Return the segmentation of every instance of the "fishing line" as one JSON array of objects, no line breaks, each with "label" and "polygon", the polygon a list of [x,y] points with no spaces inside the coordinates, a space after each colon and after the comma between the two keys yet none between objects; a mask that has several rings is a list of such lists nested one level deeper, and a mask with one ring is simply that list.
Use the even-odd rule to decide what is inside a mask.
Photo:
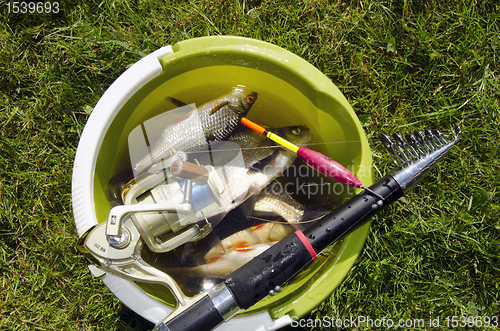
[{"label": "fishing line", "polygon": [[[250,150],[269,149],[274,149],[277,147],[282,147],[284,146],[274,145],[276,146],[272,146],[250,147],[246,147],[232,148],[220,150],[210,150],[211,154],[212,153],[215,153],[219,152],[244,150],[246,151]],[[307,146],[329,145],[334,144],[352,143],[361,142],[361,140],[353,140],[349,141],[338,141],[311,143],[307,144]],[[194,151],[192,152],[185,152],[188,154],[192,154],[201,153],[205,151]],[[209,150],[206,150],[207,153]]]},{"label": "fishing line", "polygon": [[333,144],[337,144],[350,143],[361,142],[361,140],[352,140],[348,141],[336,141],[317,143],[309,143],[308,146],[313,145],[320,145]]},{"label": "fishing line", "polygon": [[[220,150],[213,150],[186,152],[186,154],[194,154],[206,152],[214,153],[225,152],[232,152],[241,150],[242,151],[260,150],[263,149],[276,149],[277,147],[281,148],[285,148],[281,146],[263,146],[261,147],[248,147],[232,148]],[[315,145],[320,145],[337,144],[344,143],[342,142],[327,142],[325,143],[316,143],[308,144],[308,146]],[[358,141],[347,141],[350,142],[360,142],[360,140],[356,140]]]}]

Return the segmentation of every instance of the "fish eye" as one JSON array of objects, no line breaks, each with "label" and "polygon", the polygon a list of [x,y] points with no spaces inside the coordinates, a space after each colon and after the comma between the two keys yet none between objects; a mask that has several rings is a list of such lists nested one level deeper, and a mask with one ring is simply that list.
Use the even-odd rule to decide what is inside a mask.
[{"label": "fish eye", "polygon": [[252,96],[248,96],[246,100],[247,103],[249,104],[253,104],[255,100],[256,99]]},{"label": "fish eye", "polygon": [[299,128],[294,128],[293,130],[292,128],[292,133],[295,135],[300,135],[301,133],[301,129]]}]

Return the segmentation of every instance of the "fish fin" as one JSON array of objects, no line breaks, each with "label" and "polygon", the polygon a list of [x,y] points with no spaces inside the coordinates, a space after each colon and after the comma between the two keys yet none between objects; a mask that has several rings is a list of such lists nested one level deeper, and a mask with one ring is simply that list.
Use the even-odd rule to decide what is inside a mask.
[{"label": "fish fin", "polygon": [[182,101],[178,100],[178,99],[167,96],[166,98],[165,96],[165,100],[170,102],[174,104],[175,106],[180,107],[186,106],[187,104]]},{"label": "fish fin", "polygon": [[259,194],[259,190],[257,187],[253,186],[251,186],[247,191],[241,194],[231,201],[231,203],[235,204],[240,202],[244,202],[253,197],[255,197]]},{"label": "fish fin", "polygon": [[250,247],[245,247],[237,248],[233,251],[240,252],[245,252],[252,251],[255,249],[253,248],[249,246]]},{"label": "fish fin", "polygon": [[252,186],[246,193],[241,195],[232,201],[233,204],[239,203],[241,201],[242,203],[236,208],[231,211],[236,221],[240,223],[246,224],[247,221],[251,218],[254,208],[257,195],[256,189]]},{"label": "fish fin", "polygon": [[205,247],[210,247],[210,249],[205,253],[203,258],[206,263],[210,261],[215,261],[214,258],[216,259],[221,257],[225,254],[227,253],[222,243],[218,234],[216,234],[217,228],[214,228],[214,231],[213,231],[205,238],[201,240],[205,240]]},{"label": "fish fin", "polygon": [[231,244],[230,248],[234,248],[235,250],[237,249],[249,247],[249,245],[247,241],[239,241],[235,242],[232,246]]},{"label": "fish fin", "polygon": [[206,260],[207,264],[212,263],[220,259],[221,257],[222,259],[222,255],[221,256],[217,256],[211,257],[207,262]]},{"label": "fish fin", "polygon": [[261,224],[256,225],[252,227],[251,226],[251,231],[255,231],[265,226],[265,223],[261,223]]},{"label": "fish fin", "polygon": [[223,107],[229,104],[229,101],[224,101],[220,102],[214,106],[210,112],[210,115],[213,115],[215,113]]}]

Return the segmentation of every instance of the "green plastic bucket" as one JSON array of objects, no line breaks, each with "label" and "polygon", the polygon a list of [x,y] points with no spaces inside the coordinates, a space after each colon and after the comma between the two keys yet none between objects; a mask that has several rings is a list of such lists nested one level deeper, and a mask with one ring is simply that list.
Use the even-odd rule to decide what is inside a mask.
[{"label": "green plastic bucket", "polygon": [[[367,186],[373,183],[371,155],[366,136],[352,108],[336,86],[322,73],[303,59],[277,46],[261,41],[239,37],[220,36],[191,39],[162,48],[146,57],[127,70],[106,92],[94,109],[82,135],[75,161],[73,180],[73,200],[75,219],[79,237],[94,225],[105,221],[111,207],[108,182],[112,176],[130,166],[127,141],[129,133],[139,124],[173,107],[165,99],[169,97],[198,104],[226,93],[228,87],[242,86],[258,92],[258,100],[247,115],[250,120],[272,126],[306,125],[312,133],[313,141],[310,147],[334,159],[347,167]],[[293,318],[305,315],[327,298],[346,276],[361,250],[369,230],[369,224],[365,224],[344,238],[336,254],[323,254],[285,286],[279,295],[268,297],[231,320],[220,329],[236,326],[252,330],[262,325],[267,329],[274,329],[290,323]],[[123,303],[151,322],[158,323],[174,308],[175,300],[165,288],[158,285],[133,282],[108,274],[100,278]]]}]

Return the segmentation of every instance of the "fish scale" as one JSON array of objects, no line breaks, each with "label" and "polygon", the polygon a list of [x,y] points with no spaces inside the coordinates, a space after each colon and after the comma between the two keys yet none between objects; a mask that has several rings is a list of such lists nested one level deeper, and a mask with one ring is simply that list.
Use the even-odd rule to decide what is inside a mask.
[{"label": "fish scale", "polygon": [[134,173],[137,175],[143,172],[156,163],[171,156],[178,151],[183,151],[187,153],[208,149],[208,143],[219,141],[225,138],[235,130],[239,123],[240,119],[246,115],[257,98],[257,92],[238,89],[234,89],[232,92],[217,99],[211,101],[197,108],[192,111],[179,121],[170,125],[165,129],[160,138],[150,153],[138,162],[134,167]]},{"label": "fish scale", "polygon": [[282,217],[291,224],[300,222],[306,210],[305,206],[291,197],[280,184],[279,189],[276,193],[274,186],[270,185],[259,194],[256,200],[254,208],[254,212],[274,213]]},{"label": "fish scale", "polygon": [[[183,151],[187,153],[199,150],[204,150],[209,149],[203,128],[202,123],[199,118],[199,110],[194,110],[189,117],[169,127],[165,130],[152,151],[147,155],[135,166],[134,171],[138,174],[150,166],[158,162],[163,158],[167,158],[174,154],[174,150]],[[189,135],[185,133],[189,131]]]},{"label": "fish scale", "polygon": [[264,159],[272,154],[276,148],[276,144],[270,140],[265,137],[254,131],[249,131],[247,130],[242,132],[237,133],[231,136],[228,140],[237,144],[240,146],[246,168],[249,168],[259,161]]},{"label": "fish scale", "polygon": [[219,116],[214,116],[215,114],[210,115],[207,111],[199,114],[200,120],[203,125],[203,129],[210,133],[210,140],[220,141],[229,135],[239,123],[239,119],[238,116],[234,116],[234,112],[228,107],[223,107],[215,113]]},{"label": "fish scale", "polygon": [[274,241],[260,244],[253,245],[241,251],[233,250],[212,262],[192,267],[170,268],[165,269],[166,272],[171,275],[176,275],[184,279],[187,277],[197,277],[221,279],[225,278],[229,274],[242,266],[250,260],[276,243]]}]

